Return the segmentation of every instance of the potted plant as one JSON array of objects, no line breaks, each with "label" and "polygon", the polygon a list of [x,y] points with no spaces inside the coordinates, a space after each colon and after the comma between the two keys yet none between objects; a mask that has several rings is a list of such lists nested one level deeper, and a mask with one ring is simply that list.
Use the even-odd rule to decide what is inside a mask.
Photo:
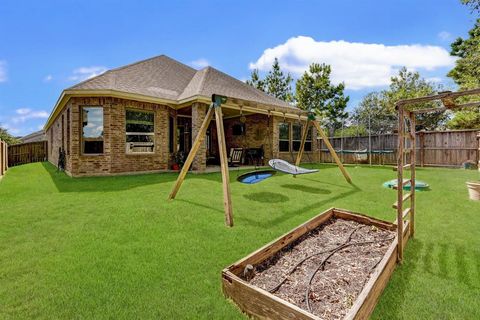
[{"label": "potted plant", "polygon": [[184,162],[184,153],[182,152],[176,152],[172,154],[172,162],[171,169],[177,171],[183,166]]}]

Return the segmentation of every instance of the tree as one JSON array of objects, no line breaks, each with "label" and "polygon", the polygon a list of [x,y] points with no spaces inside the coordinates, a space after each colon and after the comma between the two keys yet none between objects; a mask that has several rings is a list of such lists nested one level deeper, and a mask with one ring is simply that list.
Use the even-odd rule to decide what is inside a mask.
[{"label": "tree", "polygon": [[246,81],[246,83],[274,97],[287,102],[293,102],[293,95],[291,85],[293,79],[289,73],[285,74],[281,69],[279,62],[277,58],[275,58],[271,69],[263,80],[260,77],[258,69],[254,69],[251,74],[251,79]]},{"label": "tree", "polygon": [[461,3],[470,7],[472,11],[480,11],[480,0],[461,0]]},{"label": "tree", "polygon": [[[405,67],[400,69],[398,75],[391,78],[391,83],[388,89],[378,92],[373,92],[365,96],[359,106],[354,110],[352,118],[353,121],[368,128],[369,124],[368,118],[370,117],[371,132],[374,134],[391,133],[397,128],[397,112],[395,108],[395,103],[399,100],[429,95],[442,90],[442,87],[429,82],[422,78],[418,72],[408,71]],[[448,114],[443,113],[434,113],[422,114],[417,116],[417,130],[433,130],[443,126],[448,118]],[[428,102],[409,106],[413,109],[428,108],[439,104],[436,102]]]},{"label": "tree", "polygon": [[[480,19],[477,19],[475,25],[469,32],[469,38],[466,39],[458,38],[451,44],[451,50],[450,54],[460,58],[455,61],[455,66],[448,74],[462,90],[470,89],[480,87]],[[480,108],[456,111],[452,120],[448,122],[447,127],[454,129],[479,128],[480,118]],[[464,99],[460,102],[467,102],[469,99]],[[480,2],[475,2],[477,5],[477,10]]]},{"label": "tree", "polygon": [[336,85],[332,84],[330,79],[331,69],[330,65],[313,63],[309,67],[309,68],[296,83],[296,96],[297,106],[302,109],[312,111],[327,120],[327,123],[332,135],[336,129],[340,128],[343,120],[347,118],[348,114],[345,110],[350,97],[344,95],[344,91],[345,87],[343,83]]},{"label": "tree", "polygon": [[396,111],[388,106],[388,99],[386,96],[386,91],[380,92],[372,92],[368,94],[363,98],[358,107],[355,108],[351,117],[353,122],[364,128],[374,134],[384,134],[393,132],[397,125],[396,120]]},{"label": "tree", "polygon": [[280,67],[279,62],[276,57],[272,65],[272,69],[268,73],[265,78],[265,82],[266,92],[271,95],[279,99],[289,102],[293,101],[293,97],[291,85],[293,79],[289,73],[284,74]]},{"label": "tree", "polygon": [[8,130],[0,126],[0,140],[4,141],[8,144],[11,145],[20,143],[20,140],[8,133]]},{"label": "tree", "polygon": [[260,77],[258,69],[254,69],[251,73],[251,79],[246,81],[247,84],[256,88],[262,91],[265,91],[265,82]]}]

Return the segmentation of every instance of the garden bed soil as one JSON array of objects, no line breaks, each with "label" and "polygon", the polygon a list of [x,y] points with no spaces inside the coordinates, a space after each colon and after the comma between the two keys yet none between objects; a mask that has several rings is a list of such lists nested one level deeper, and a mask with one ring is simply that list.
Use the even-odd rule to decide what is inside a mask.
[{"label": "garden bed soil", "polygon": [[372,311],[395,266],[396,258],[396,225],[339,209],[332,208],[244,259],[224,270],[224,293],[230,297],[247,313],[260,318],[283,319],[295,318],[310,319],[348,319],[367,318]]}]

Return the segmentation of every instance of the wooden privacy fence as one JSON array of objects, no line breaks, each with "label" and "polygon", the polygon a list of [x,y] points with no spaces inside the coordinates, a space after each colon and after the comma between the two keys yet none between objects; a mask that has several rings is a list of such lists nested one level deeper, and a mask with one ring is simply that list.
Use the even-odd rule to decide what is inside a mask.
[{"label": "wooden privacy fence", "polygon": [[30,163],[37,162],[45,161],[48,159],[47,152],[47,141],[40,141],[38,142],[34,142],[11,145],[8,148],[8,160],[9,166],[13,166]]},{"label": "wooden privacy fence", "polygon": [[[449,131],[421,131],[416,133],[416,159],[417,165],[424,166],[434,166],[457,167],[469,160],[479,163],[480,159],[480,149],[479,130],[451,130]],[[383,135],[378,135],[355,137],[339,137],[329,138],[335,150],[337,150],[344,163],[369,163],[370,159],[372,164],[397,164],[397,159],[398,139],[397,134],[387,134]],[[333,160],[324,143],[321,140],[320,162],[332,162]],[[358,150],[367,151],[363,153],[354,153]],[[369,153],[369,147],[371,144],[371,153]]]},{"label": "wooden privacy fence", "polygon": [[0,179],[6,173],[8,166],[8,147],[7,143],[1,140],[0,141]]}]

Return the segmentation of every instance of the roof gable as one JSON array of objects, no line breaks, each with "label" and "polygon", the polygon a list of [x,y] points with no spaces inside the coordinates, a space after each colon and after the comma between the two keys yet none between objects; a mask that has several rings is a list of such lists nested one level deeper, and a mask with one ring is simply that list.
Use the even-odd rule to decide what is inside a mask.
[{"label": "roof gable", "polygon": [[67,89],[68,90],[112,90],[129,93],[137,94],[179,102],[183,100],[200,96],[209,98],[214,93],[261,104],[292,108],[296,108],[255,88],[212,67],[206,67],[198,71],[167,56],[161,55],[108,71],[100,75],[82,82]]},{"label": "roof gable", "polygon": [[158,98],[173,100],[177,100],[179,96],[184,90],[196,73],[196,70],[164,55],[162,55],[108,71],[103,74],[75,85],[69,88],[71,90],[115,90],[130,93],[140,94]]}]

